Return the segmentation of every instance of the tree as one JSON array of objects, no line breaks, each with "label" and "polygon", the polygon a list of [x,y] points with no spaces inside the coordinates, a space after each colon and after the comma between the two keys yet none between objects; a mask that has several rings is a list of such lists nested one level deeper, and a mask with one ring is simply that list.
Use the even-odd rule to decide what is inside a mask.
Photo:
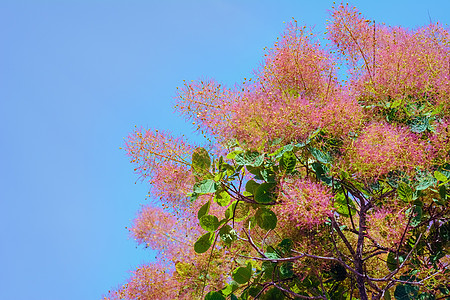
[{"label": "tree", "polygon": [[[265,55],[264,63],[253,78],[234,88],[228,88],[211,80],[188,82],[178,92],[177,109],[195,124],[208,141],[203,145],[193,145],[164,131],[138,129],[127,138],[126,149],[141,178],[150,182],[150,194],[161,201],[144,207],[129,230],[138,243],[160,251],[158,261],[139,267],[124,286],[108,294],[107,299],[421,299],[444,299],[450,296],[449,254],[450,238],[449,180],[450,176],[450,40],[448,31],[437,23],[413,30],[377,24],[364,18],[356,9],[347,5],[340,5],[332,10],[326,36],[330,44],[328,48],[322,46],[315,35],[295,21],[288,25],[284,34]],[[348,71],[344,76],[340,66]]]}]

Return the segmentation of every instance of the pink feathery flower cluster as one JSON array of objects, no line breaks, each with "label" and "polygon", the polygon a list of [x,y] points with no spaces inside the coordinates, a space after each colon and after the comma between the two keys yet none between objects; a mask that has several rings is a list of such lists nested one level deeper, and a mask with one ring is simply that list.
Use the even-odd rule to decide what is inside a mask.
[{"label": "pink feathery flower cluster", "polygon": [[367,216],[368,232],[369,236],[374,240],[380,245],[392,249],[396,249],[397,246],[404,242],[401,237],[404,237],[404,233],[407,228],[408,224],[408,217],[403,210],[394,209],[390,208],[377,208],[375,211]]},{"label": "pink feathery flower cluster", "polygon": [[175,230],[176,221],[173,215],[165,211],[161,208],[149,206],[145,206],[140,211],[137,218],[134,219],[132,226],[130,230],[132,236],[139,244],[143,244],[156,250],[163,251],[172,246],[170,242],[174,240],[174,236],[171,232]]},{"label": "pink feathery flower cluster", "polygon": [[131,159],[131,162],[136,165],[135,172],[140,175],[140,179],[148,179],[151,186],[150,193],[154,196],[160,198],[163,202],[178,205],[184,202],[187,193],[191,190],[193,183],[193,179],[190,170],[190,162],[192,153],[195,148],[187,143],[183,138],[175,138],[168,133],[156,130],[150,130],[136,129],[134,133],[130,134],[126,140],[125,147],[127,154]]},{"label": "pink feathery flower cluster", "polygon": [[257,76],[259,81],[242,93],[241,101],[236,101],[231,107],[231,121],[227,127],[228,136],[236,138],[240,141],[245,141],[248,148],[256,148],[265,147],[264,143],[279,139],[284,143],[305,140],[314,131],[319,128],[326,130],[332,135],[345,135],[349,132],[358,128],[363,117],[362,109],[355,99],[350,97],[348,93],[338,88],[331,58],[320,46],[317,42],[312,41],[311,33],[306,31],[304,27],[300,28],[294,23],[289,26],[283,37],[266,56],[265,64]]},{"label": "pink feathery flower cluster", "polygon": [[433,24],[413,30],[376,24],[365,19],[357,9],[348,5],[340,5],[332,14],[332,20],[328,27],[328,37],[335,45],[339,53],[349,61],[352,68],[352,88],[362,103],[366,105],[378,105],[392,101],[399,101],[397,106],[404,107],[406,103],[427,102],[427,108],[431,110],[440,105],[445,109],[450,108],[450,64],[448,58],[450,54],[450,40],[449,33],[439,24]]},{"label": "pink feathery flower cluster", "polygon": [[304,140],[318,128],[326,129],[332,135],[345,135],[359,127],[364,116],[359,103],[338,85],[332,59],[328,53],[320,47],[319,43],[313,40],[313,35],[304,27],[299,27],[295,22],[290,24],[282,38],[267,54],[263,65],[256,73],[256,80],[245,82],[241,89],[237,88],[232,91],[212,81],[201,81],[188,84],[179,91],[177,108],[185,115],[196,123],[202,131],[212,134],[219,142],[236,139],[248,148],[254,149],[267,148],[271,141],[281,139],[283,143]]},{"label": "pink feathery flower cluster", "polygon": [[286,30],[280,41],[275,43],[274,47],[266,54],[265,63],[258,75],[259,82],[263,90],[267,91],[269,94],[273,93],[275,97],[279,97],[279,94],[291,94],[314,99],[322,98],[327,91],[333,89],[335,84],[333,70],[333,64],[329,54],[321,48],[319,42],[314,39],[314,35],[304,27],[298,27],[296,20],[288,25]]},{"label": "pink feathery flower cluster", "polygon": [[363,18],[357,9],[348,5],[341,4],[331,12],[331,19],[327,27],[327,38],[334,43],[338,51],[350,66],[354,67],[358,67],[361,60],[365,61],[367,63],[367,67],[371,68],[372,64],[369,65],[373,58],[370,54],[373,53],[374,45],[375,44],[373,32],[373,27],[370,25],[371,21]]},{"label": "pink feathery flower cluster", "polygon": [[[206,201],[212,201],[212,195],[201,195],[195,202],[185,201],[187,204],[180,204],[180,207],[167,207],[163,208],[152,206],[143,206],[137,216],[133,221],[130,231],[131,235],[138,243],[159,251],[163,258],[173,261],[183,260],[188,261],[195,259],[197,255],[194,251],[193,246],[198,237],[206,232],[200,226],[197,218],[191,218],[196,214]],[[226,207],[221,207],[217,205],[212,205],[208,214],[220,217],[224,214]]]},{"label": "pink feathery flower cluster", "polygon": [[450,163],[450,119],[446,120],[443,120],[437,124],[435,129],[435,133],[430,136],[430,144],[432,149],[430,154],[430,157],[434,159],[438,164]]},{"label": "pink feathery flower cluster", "polygon": [[198,130],[216,137],[221,137],[223,129],[229,121],[229,114],[228,110],[230,105],[237,100],[238,94],[236,91],[229,89],[213,80],[207,79],[198,81],[184,82],[183,88],[177,88],[177,103],[175,108],[187,117],[188,119],[193,120],[193,125],[196,125]]},{"label": "pink feathery flower cluster", "polygon": [[142,265],[132,272],[132,275],[122,287],[115,291],[111,292],[105,297],[102,299],[107,300],[132,299],[153,299],[157,300],[176,299],[191,299],[188,297],[184,297],[180,293],[183,289],[182,282],[178,282],[171,272],[162,265],[158,263],[153,263],[146,265]]},{"label": "pink feathery flower cluster", "polygon": [[248,148],[257,148],[264,146],[264,142],[272,141],[276,139],[282,139],[283,143],[289,143],[293,141],[303,141],[307,139],[310,134],[319,128],[333,136],[337,136],[348,135],[349,132],[357,130],[361,125],[364,115],[361,107],[356,100],[345,93],[334,93],[329,96],[333,100],[320,102],[316,101],[294,96],[287,96],[281,97],[276,101],[267,101],[268,97],[262,91],[260,95],[255,93],[247,97],[243,102],[239,103],[241,107],[235,110],[236,112],[229,127],[232,136],[236,137],[241,141],[246,141]]},{"label": "pink feathery flower cluster", "polygon": [[345,155],[350,167],[357,176],[372,178],[377,178],[395,170],[411,171],[416,167],[424,164],[424,146],[420,139],[407,128],[399,127],[385,123],[376,123],[374,122],[366,127],[354,142],[348,145]]},{"label": "pink feathery flower cluster", "polygon": [[[421,28],[414,31],[400,28],[383,29],[387,33],[377,38],[376,53],[376,62],[374,74],[364,73],[356,83],[355,89],[359,92],[366,103],[371,104],[376,101],[392,99],[402,101],[400,104],[402,108],[407,103],[422,102],[427,101],[430,110],[439,105],[449,109],[450,105],[448,98],[450,91],[450,67],[448,59],[450,52],[448,46],[438,39],[435,34],[439,27],[438,25],[430,25],[425,28]],[[366,84],[372,80],[371,89]]]},{"label": "pink feathery flower cluster", "polygon": [[293,224],[298,227],[312,228],[324,223],[327,218],[331,216],[333,212],[332,203],[333,196],[329,188],[318,182],[314,182],[309,179],[299,179],[287,178],[281,182],[280,191],[280,195],[281,205],[275,207],[280,216],[289,220]]},{"label": "pink feathery flower cluster", "polygon": [[[201,195],[198,200],[194,202],[186,201],[188,203],[181,208],[177,207],[162,208],[153,206],[144,206],[133,221],[132,227],[130,229],[131,236],[140,244],[153,249],[160,251],[160,255],[165,259],[175,262],[181,260],[188,261],[195,260],[198,255],[194,251],[193,247],[198,237],[206,233],[200,226],[197,218],[191,217],[196,215],[202,205],[207,201],[212,201],[211,195]],[[219,217],[223,215],[226,208],[215,205],[210,208],[209,214]]]}]

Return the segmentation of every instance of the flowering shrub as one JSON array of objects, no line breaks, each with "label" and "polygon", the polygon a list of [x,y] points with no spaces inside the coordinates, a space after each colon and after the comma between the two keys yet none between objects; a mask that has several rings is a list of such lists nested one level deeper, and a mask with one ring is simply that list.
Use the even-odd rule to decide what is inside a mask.
[{"label": "flowering shrub", "polygon": [[[414,30],[377,24],[364,18],[356,9],[345,4],[332,9],[327,35],[332,51],[325,50],[314,35],[295,21],[289,24],[281,39],[266,53],[263,65],[255,71],[255,77],[231,89],[211,80],[188,82],[177,93],[177,109],[207,137],[209,144],[195,146],[166,132],[138,129],[126,139],[126,149],[137,174],[151,184],[150,193],[160,203],[143,207],[129,231],[138,243],[160,251],[158,261],[138,268],[124,285],[106,295],[105,299],[369,299],[442,299],[450,297],[450,204],[450,148],[449,143],[450,93],[449,33],[438,23]],[[338,66],[348,67],[348,81],[338,81]]]}]

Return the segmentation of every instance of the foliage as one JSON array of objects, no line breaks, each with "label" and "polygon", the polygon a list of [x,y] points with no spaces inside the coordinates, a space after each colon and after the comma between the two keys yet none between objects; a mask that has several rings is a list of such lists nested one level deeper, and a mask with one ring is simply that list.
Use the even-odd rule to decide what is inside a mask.
[{"label": "foliage", "polygon": [[[160,251],[158,261],[138,268],[125,285],[109,293],[104,299],[366,299],[442,299],[450,296],[450,209],[450,148],[449,144],[450,106],[450,43],[448,31],[439,24],[431,24],[414,30],[377,24],[364,18],[356,9],[347,5],[340,5],[332,9],[326,37],[331,44],[324,48],[313,34],[293,21],[282,36],[266,54],[263,66],[255,72],[255,77],[231,90],[211,80],[186,83],[178,92],[177,109],[212,142],[199,146],[157,130],[137,130],[127,138],[126,148],[137,173],[151,184],[151,195],[159,198],[163,208],[152,204],[142,208],[131,229],[131,234],[139,243]],[[347,68],[347,80],[339,81],[339,66]]]}]

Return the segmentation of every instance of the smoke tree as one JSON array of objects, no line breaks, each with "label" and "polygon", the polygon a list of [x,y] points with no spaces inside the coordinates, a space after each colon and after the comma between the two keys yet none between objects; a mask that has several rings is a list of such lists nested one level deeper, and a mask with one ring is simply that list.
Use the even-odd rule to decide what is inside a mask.
[{"label": "smoke tree", "polygon": [[140,177],[150,183],[150,195],[159,202],[143,207],[129,230],[138,243],[159,251],[158,260],[136,268],[125,284],[107,295],[105,299],[442,299],[450,296],[449,250],[450,242],[449,180],[450,176],[450,48],[448,31],[438,23],[415,29],[392,27],[365,19],[355,7],[340,5],[332,9],[325,38],[329,43],[324,47],[311,31],[293,21],[271,49],[267,49],[262,66],[255,71],[254,77],[230,89],[212,80],[186,82],[178,91],[176,108],[207,138],[204,145],[194,145],[165,131],[137,129],[126,140],[126,150]]}]

